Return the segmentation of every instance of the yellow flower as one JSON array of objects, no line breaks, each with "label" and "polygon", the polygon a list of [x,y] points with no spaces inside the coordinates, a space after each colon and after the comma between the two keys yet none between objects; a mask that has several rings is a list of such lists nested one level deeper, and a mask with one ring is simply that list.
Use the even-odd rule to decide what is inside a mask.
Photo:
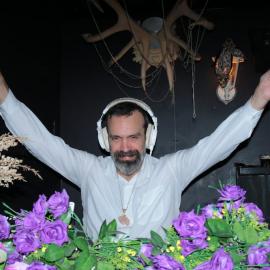
[{"label": "yellow flower", "polygon": [[135,256],[136,255],[136,251],[131,249],[128,249],[127,252],[128,255]]},{"label": "yellow flower", "polygon": [[118,251],[120,253],[122,250],[121,246],[120,248],[119,246],[117,249],[117,253]]},{"label": "yellow flower", "polygon": [[123,259],[123,261],[128,262],[132,261],[131,260],[128,256],[124,256]]},{"label": "yellow flower", "polygon": [[41,252],[45,252],[47,248],[48,247],[43,246],[41,250],[43,251]]},{"label": "yellow flower", "polygon": [[180,262],[184,262],[185,258],[182,254],[179,258],[180,260]]},{"label": "yellow flower", "polygon": [[170,245],[169,249],[172,253],[173,252],[175,251],[175,247],[171,246]]}]

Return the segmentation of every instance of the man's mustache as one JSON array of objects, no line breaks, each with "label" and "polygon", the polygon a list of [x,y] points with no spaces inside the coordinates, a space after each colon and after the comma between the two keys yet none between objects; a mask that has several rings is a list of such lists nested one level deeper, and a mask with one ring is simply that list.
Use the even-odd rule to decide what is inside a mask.
[{"label": "man's mustache", "polygon": [[115,155],[117,158],[130,157],[138,156],[139,154],[140,153],[136,150],[131,150],[127,151],[117,151],[115,154]]}]

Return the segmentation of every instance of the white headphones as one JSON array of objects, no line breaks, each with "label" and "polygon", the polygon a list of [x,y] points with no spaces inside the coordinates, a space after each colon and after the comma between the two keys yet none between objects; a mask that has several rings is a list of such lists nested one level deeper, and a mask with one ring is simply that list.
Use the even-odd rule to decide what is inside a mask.
[{"label": "white headphones", "polygon": [[102,121],[104,116],[109,110],[111,108],[116,105],[120,103],[128,102],[137,104],[140,107],[149,114],[153,122],[153,124],[149,123],[146,132],[146,148],[150,150],[150,155],[152,154],[153,148],[154,148],[157,136],[157,119],[154,115],[150,107],[145,103],[140,100],[127,97],[129,98],[119,98],[115,100],[114,100],[107,105],[103,111],[101,116],[97,123],[98,140],[100,145],[102,149],[107,150],[105,151],[110,152],[110,151],[107,128],[105,127],[102,128]]}]

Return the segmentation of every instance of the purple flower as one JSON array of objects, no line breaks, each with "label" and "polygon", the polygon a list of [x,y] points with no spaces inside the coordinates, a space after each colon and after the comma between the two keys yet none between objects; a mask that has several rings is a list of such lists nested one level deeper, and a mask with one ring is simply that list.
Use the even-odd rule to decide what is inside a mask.
[{"label": "purple flower", "polygon": [[140,253],[141,255],[142,253],[145,257],[150,258],[152,257],[152,253],[153,245],[151,244],[144,244],[141,246]]},{"label": "purple flower", "polygon": [[19,232],[18,230],[14,236],[13,241],[16,247],[17,252],[21,253],[22,254],[27,254],[34,251],[39,248],[41,247],[39,239],[34,231],[28,230],[20,230]]},{"label": "purple flower", "polygon": [[217,208],[216,205],[212,204],[210,204],[206,205],[203,209],[202,207],[202,215],[205,216],[206,219],[211,218],[216,218],[214,217],[222,218],[222,214],[220,213],[220,209]]},{"label": "purple flower", "polygon": [[208,245],[207,241],[205,239],[199,238],[194,238],[196,239],[189,240],[185,239],[181,240],[182,252],[183,255],[186,256],[187,256],[195,251],[199,249],[203,249],[207,247]]},{"label": "purple flower", "polygon": [[44,264],[41,262],[34,262],[26,269],[29,270],[56,270],[57,268],[53,266],[51,266]]},{"label": "purple flower", "polygon": [[193,209],[191,212],[184,212],[180,213],[177,219],[173,220],[173,223],[174,227],[179,234],[180,236],[184,237],[201,238],[205,238],[206,236],[206,229],[204,226],[206,220],[204,216],[200,216],[195,214]]},{"label": "purple flower", "polygon": [[53,243],[54,243],[60,246],[65,242],[66,242],[70,239],[68,239],[67,230],[67,224],[60,220],[57,220],[53,222],[47,222],[43,229],[40,232],[41,241],[46,244]]},{"label": "purple flower", "polygon": [[251,214],[251,213],[255,214],[258,218],[259,221],[262,222],[264,221],[264,218],[262,210],[255,204],[253,203],[247,203],[243,204],[243,206],[245,209],[247,213]]},{"label": "purple flower", "polygon": [[67,212],[69,204],[69,197],[65,189],[63,189],[62,193],[58,192],[56,192],[50,197],[48,201],[49,211],[53,214],[54,218],[56,218],[60,216],[64,213]]},{"label": "purple flower", "polygon": [[158,255],[154,257],[153,260],[154,269],[161,270],[185,270],[185,269],[182,264],[174,260],[174,259],[167,255]]},{"label": "purple flower", "polygon": [[34,203],[33,207],[33,211],[36,215],[45,216],[47,211],[48,205],[47,201],[46,200],[46,196],[44,195],[39,195],[39,199]]},{"label": "purple flower", "polygon": [[268,258],[267,254],[270,252],[270,248],[264,247],[260,247],[253,245],[255,246],[251,246],[248,250],[248,263],[252,265],[256,265],[269,263],[268,262]]},{"label": "purple flower", "polygon": [[242,201],[246,198],[244,197],[245,193],[247,192],[240,187],[236,185],[227,185],[222,188],[223,189],[218,189],[218,193],[219,192],[221,196],[218,200],[221,201],[231,201],[242,200]]},{"label": "purple flower", "polygon": [[15,250],[10,254],[8,255],[7,262],[9,264],[14,264],[16,262],[22,262],[23,260],[23,256],[20,254]]},{"label": "purple flower", "polygon": [[29,265],[23,262],[16,262],[13,264],[7,265],[5,268],[5,270],[26,270]]},{"label": "purple flower", "polygon": [[17,229],[18,230],[29,230],[38,231],[43,228],[43,227],[45,223],[45,216],[36,215],[36,214],[32,212],[28,212],[22,219],[22,217],[18,217],[16,221]]},{"label": "purple flower", "polygon": [[7,239],[9,237],[10,231],[10,226],[8,222],[7,217],[0,214],[0,240],[5,239]]},{"label": "purple flower", "polygon": [[211,269],[214,270],[232,270],[234,267],[233,261],[230,255],[227,252],[226,253],[222,247],[215,252],[210,261],[210,263],[212,267]]}]

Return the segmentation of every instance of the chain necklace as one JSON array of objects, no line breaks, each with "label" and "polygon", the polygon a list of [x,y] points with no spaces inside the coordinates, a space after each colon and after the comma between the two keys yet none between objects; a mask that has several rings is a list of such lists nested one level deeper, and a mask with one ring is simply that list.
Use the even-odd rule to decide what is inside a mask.
[{"label": "chain necklace", "polygon": [[136,176],[135,182],[132,188],[132,190],[128,200],[127,203],[126,207],[124,207],[124,203],[123,201],[122,194],[120,186],[120,179],[118,174],[118,180],[117,178],[119,192],[120,196],[121,204],[122,211],[119,217],[118,218],[119,222],[123,225],[129,226],[128,225],[130,224],[130,220],[126,214],[127,210],[128,210],[129,204],[134,193],[137,182],[137,176]]}]

